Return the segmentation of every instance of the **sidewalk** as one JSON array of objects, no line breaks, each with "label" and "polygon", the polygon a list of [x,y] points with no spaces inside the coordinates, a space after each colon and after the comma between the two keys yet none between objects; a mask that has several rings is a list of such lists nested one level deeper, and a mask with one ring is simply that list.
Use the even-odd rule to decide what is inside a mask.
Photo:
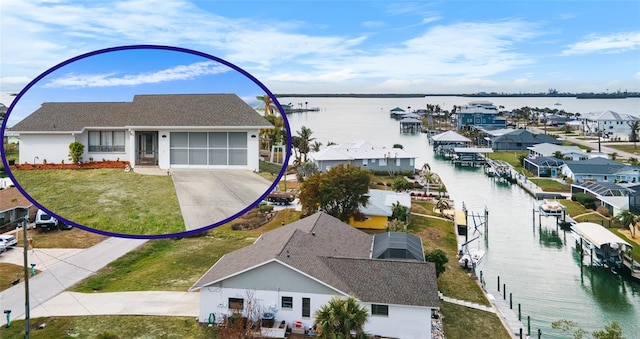
[{"label": "sidewalk", "polygon": [[[30,309],[33,310],[63,292],[68,288],[102,268],[114,260],[143,244],[146,240],[119,238],[109,238],[91,247],[78,251],[68,256],[61,256],[50,262],[41,262],[42,267],[35,267],[44,271],[29,279],[30,301]],[[25,310],[25,293],[24,280],[18,284],[0,292],[0,310],[11,310],[12,319],[24,318]],[[42,258],[48,255],[46,251],[36,252]],[[6,325],[6,317],[0,317],[0,325]],[[21,248],[14,248],[10,251],[22,253]],[[30,264],[33,256],[29,256]]]}]

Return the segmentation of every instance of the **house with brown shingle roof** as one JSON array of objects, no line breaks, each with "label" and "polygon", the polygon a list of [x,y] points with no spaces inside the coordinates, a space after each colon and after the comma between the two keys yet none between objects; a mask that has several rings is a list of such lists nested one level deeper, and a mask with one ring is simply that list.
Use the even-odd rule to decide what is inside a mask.
[{"label": "house with brown shingle roof", "polygon": [[214,168],[258,170],[259,154],[259,129],[274,128],[270,123],[235,94],[170,94],[166,95],[135,95],[132,102],[48,102],[8,130],[8,134],[20,136],[20,163],[60,163],[68,160],[69,144],[75,141],[81,142],[85,146],[83,161],[119,160],[129,161],[132,167],[143,165],[156,166],[162,169],[177,168]]},{"label": "house with brown shingle roof", "polygon": [[[220,258],[189,290],[200,292],[200,305],[199,320],[206,323],[213,313],[216,320],[232,313],[234,308],[244,309],[245,305],[258,303],[262,312],[273,313],[276,324],[284,321],[289,324],[300,322],[306,329],[314,325],[314,313],[332,298],[353,296],[369,310],[370,316],[365,326],[365,331],[370,334],[397,338],[431,338],[431,318],[433,310],[439,308],[435,267],[433,263],[408,259],[380,259],[372,258],[373,249],[381,250],[374,244],[374,237],[350,226],[327,214],[319,212],[308,217],[263,234],[251,245],[229,253]],[[255,300],[248,300],[250,295]]]},{"label": "house with brown shingle roof", "polygon": [[0,233],[15,228],[18,221],[23,220],[26,216],[30,221],[34,218],[37,210],[29,200],[15,187],[11,186],[12,187],[0,188]]}]

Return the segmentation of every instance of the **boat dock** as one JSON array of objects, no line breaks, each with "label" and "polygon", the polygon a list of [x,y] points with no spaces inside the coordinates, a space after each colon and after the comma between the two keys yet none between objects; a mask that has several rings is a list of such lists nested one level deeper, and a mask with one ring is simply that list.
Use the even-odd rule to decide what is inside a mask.
[{"label": "boat dock", "polygon": [[467,147],[457,147],[452,150],[454,154],[452,159],[453,165],[462,166],[469,166],[474,167],[481,166],[487,163],[487,157],[484,155],[488,153],[493,153],[493,148]]},{"label": "boat dock", "polygon": [[527,332],[528,328],[521,321],[516,313],[513,309],[511,294],[509,294],[510,298],[508,303],[506,299],[506,292],[503,284],[503,290],[502,294],[498,291],[489,289],[485,289],[486,295],[492,305],[497,309],[497,313],[505,326],[509,330],[512,337],[519,338],[528,338]]}]

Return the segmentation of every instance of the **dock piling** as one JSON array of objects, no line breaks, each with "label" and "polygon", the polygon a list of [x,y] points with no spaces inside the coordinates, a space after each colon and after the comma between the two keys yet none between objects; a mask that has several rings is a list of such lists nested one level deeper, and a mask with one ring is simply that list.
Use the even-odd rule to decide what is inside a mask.
[{"label": "dock piling", "polygon": [[518,303],[518,320],[521,321],[521,305],[522,304]]},{"label": "dock piling", "polygon": [[500,276],[497,276],[497,289],[499,293],[500,291]]},{"label": "dock piling", "polygon": [[506,283],[503,283],[503,299],[506,300]]},{"label": "dock piling", "polygon": [[513,303],[512,292],[510,292],[509,295],[509,299],[510,309],[513,309]]}]

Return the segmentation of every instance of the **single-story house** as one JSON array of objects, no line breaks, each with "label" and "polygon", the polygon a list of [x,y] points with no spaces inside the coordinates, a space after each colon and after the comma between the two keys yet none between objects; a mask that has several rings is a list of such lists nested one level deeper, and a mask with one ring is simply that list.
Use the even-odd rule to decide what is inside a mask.
[{"label": "single-story house", "polygon": [[640,184],[636,184],[628,187],[631,191],[631,193],[629,196],[629,211],[636,214],[640,214]]},{"label": "single-story house", "polygon": [[411,207],[411,197],[409,193],[403,193],[387,190],[369,189],[368,194],[369,197],[367,205],[359,210],[365,215],[366,220],[360,221],[350,220],[349,224],[354,227],[365,229],[386,229],[388,221],[392,215],[392,205],[398,203],[401,205],[406,207],[409,211]]},{"label": "single-story house", "polygon": [[415,172],[415,157],[402,149],[398,148],[381,148],[373,145],[367,141],[360,140],[349,143],[346,143],[324,147],[317,152],[312,152],[308,153],[308,159],[316,164],[319,170],[324,172],[338,165],[351,165],[374,171]]},{"label": "single-story house", "polygon": [[162,169],[177,168],[214,168],[258,170],[259,158],[259,129],[274,128],[271,124],[235,94],[172,94],[168,95],[135,95],[132,102],[47,102],[29,116],[10,128],[9,133],[20,136],[20,163],[60,163],[68,160],[69,144],[76,141],[85,145],[82,161],[116,160],[129,161],[132,168],[139,165],[156,166]]},{"label": "single-story house", "polygon": [[530,151],[530,156],[546,157],[555,156],[557,151],[562,155],[562,159],[567,160],[571,160],[576,161],[589,159],[591,156],[590,152],[587,152],[577,146],[564,146],[559,144],[545,143],[540,143],[526,148]]},{"label": "single-story house", "polygon": [[627,181],[632,181],[630,180],[621,180],[621,175],[617,174],[633,169],[633,166],[626,165],[612,160],[599,157],[578,161],[567,161],[560,167],[563,175],[572,179],[574,183],[591,182],[604,182]]},{"label": "single-story house", "polygon": [[501,135],[490,140],[490,146],[495,150],[526,150],[527,148],[537,144],[545,143],[558,144],[563,143],[552,136],[543,134],[533,134],[530,130],[522,129],[518,129],[511,132]]},{"label": "single-story house", "polygon": [[572,195],[578,193],[584,193],[594,197],[596,200],[596,206],[605,206],[609,212],[609,215],[614,216],[623,211],[629,210],[630,197],[633,193],[633,190],[611,182],[583,182],[585,183],[573,184],[571,186],[571,191]]},{"label": "single-story house", "polygon": [[527,158],[523,159],[523,166],[524,168],[538,177],[556,177],[561,171],[560,167],[564,164],[564,161],[554,157],[540,156],[533,155]]},{"label": "single-story house", "polygon": [[[434,263],[412,260],[407,256],[397,260],[393,256],[380,259],[372,258],[372,248],[378,253],[385,253],[384,244],[375,244],[373,236],[356,229],[325,213],[319,212],[310,216],[263,234],[251,245],[224,255],[189,289],[200,293],[199,322],[206,322],[215,316],[216,321],[234,312],[241,312],[247,318],[258,318],[265,312],[271,313],[275,324],[283,322],[289,327],[297,322],[305,330],[314,325],[314,313],[334,297],[355,297],[370,313],[364,328],[366,333],[383,337],[406,338],[431,338],[431,315],[439,306],[435,268]],[[257,314],[247,314],[257,308]],[[412,244],[403,247],[414,249]]]},{"label": "single-story house", "polygon": [[30,220],[34,219],[37,210],[29,200],[25,197],[22,194],[16,187],[8,187],[6,188],[0,189],[0,233],[1,233],[8,229],[12,229],[16,226],[18,221],[23,220],[25,216]]}]

